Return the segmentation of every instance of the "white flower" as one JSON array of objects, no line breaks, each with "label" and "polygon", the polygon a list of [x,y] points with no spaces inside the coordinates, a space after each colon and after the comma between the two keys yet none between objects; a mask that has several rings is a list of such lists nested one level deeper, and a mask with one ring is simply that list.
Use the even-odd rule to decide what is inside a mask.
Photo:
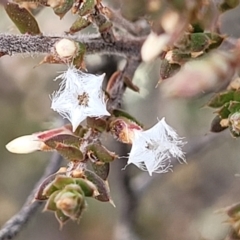
[{"label": "white flower", "polygon": [[132,163],[141,169],[148,171],[151,176],[153,172],[164,173],[168,172],[172,168],[171,159],[172,157],[176,158],[181,159],[185,162],[185,157],[181,147],[185,144],[182,140],[172,128],[166,123],[164,118],[150,129],[145,131],[135,130],[134,137],[131,150],[129,155],[128,164]]},{"label": "white flower", "polygon": [[87,117],[100,117],[106,115],[110,115],[106,108],[106,104],[104,100],[104,94],[102,90],[102,83],[104,79],[104,74],[97,76],[92,74],[84,73],[77,69],[73,67],[69,67],[68,70],[56,78],[56,80],[60,78],[64,80],[60,83],[60,89],[53,94],[51,108],[65,118],[67,118],[72,123],[73,131],[75,131],[79,124]]}]

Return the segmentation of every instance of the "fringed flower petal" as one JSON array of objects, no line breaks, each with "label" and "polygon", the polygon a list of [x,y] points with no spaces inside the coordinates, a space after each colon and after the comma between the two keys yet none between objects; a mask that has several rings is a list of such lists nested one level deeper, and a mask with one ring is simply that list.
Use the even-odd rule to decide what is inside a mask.
[{"label": "fringed flower petal", "polygon": [[71,122],[73,127],[73,131],[75,131],[79,124],[88,117],[100,117],[110,115],[106,108],[106,104],[104,98],[104,94],[102,90],[102,83],[104,79],[104,74],[98,76],[91,74],[85,73],[73,67],[69,67],[67,71],[56,78],[57,79],[63,79],[60,85],[59,90],[52,95],[52,103],[51,108],[59,113],[62,117],[66,118]]},{"label": "fringed flower petal", "polygon": [[131,150],[129,156],[128,164],[132,163],[141,169],[149,172],[150,176],[154,172],[161,173],[165,173],[172,169],[171,158],[173,157],[183,161],[185,161],[185,157],[181,147],[185,144],[182,140],[177,134],[173,128],[172,128],[166,123],[164,118],[150,129],[145,131],[135,130],[134,137]]}]

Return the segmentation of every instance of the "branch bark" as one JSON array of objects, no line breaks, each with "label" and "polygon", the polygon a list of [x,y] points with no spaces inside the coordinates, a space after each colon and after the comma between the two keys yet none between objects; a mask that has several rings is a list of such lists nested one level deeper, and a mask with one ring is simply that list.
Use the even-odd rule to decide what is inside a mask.
[{"label": "branch bark", "polygon": [[39,186],[46,177],[55,172],[59,169],[62,158],[59,154],[55,153],[54,152],[50,161],[50,162],[46,168],[44,173],[40,180],[37,183],[23,206],[20,211],[9,220],[5,223],[0,231],[0,240],[12,239],[20,232],[24,225],[34,214],[37,210],[42,204],[43,202],[38,201],[34,202],[32,202],[34,198],[35,193]]},{"label": "branch bark", "polygon": [[71,36],[54,36],[34,35],[30,35],[26,34],[22,35],[0,34],[0,56],[5,54],[9,55],[20,54],[30,54],[28,55],[37,54],[42,54],[51,53],[55,43],[60,40],[64,38],[70,39],[81,43],[85,45],[86,49],[86,54],[101,54],[116,55],[124,57],[128,57],[140,59],[140,50],[144,39],[129,39],[129,38],[117,40],[113,43],[105,42],[102,38],[97,35],[91,35],[79,37]]}]

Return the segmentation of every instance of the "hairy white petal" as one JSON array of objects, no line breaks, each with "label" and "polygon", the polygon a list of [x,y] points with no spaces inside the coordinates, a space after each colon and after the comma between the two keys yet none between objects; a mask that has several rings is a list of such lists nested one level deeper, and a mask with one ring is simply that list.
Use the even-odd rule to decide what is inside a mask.
[{"label": "hairy white petal", "polygon": [[68,70],[55,79],[63,79],[61,83],[58,92],[53,93],[52,98],[52,103],[51,108],[65,118],[69,119],[73,127],[73,131],[75,131],[79,124],[88,117],[99,117],[107,115],[110,115],[106,108],[106,104],[104,100],[104,94],[102,90],[102,85],[104,78],[105,74],[98,76],[92,74],[84,73],[74,67],[70,67]]},{"label": "hairy white petal", "polygon": [[135,130],[135,132],[132,147],[129,156],[128,164],[132,163],[139,167],[140,169],[148,171],[151,176],[153,172],[162,173],[168,172],[172,167],[170,159],[173,157],[180,159],[185,160],[184,154],[181,148],[185,143],[178,136],[174,129],[172,128],[166,123],[164,118],[154,126],[148,130],[144,131]]},{"label": "hairy white petal", "polygon": [[26,135],[17,138],[13,140],[6,145],[6,148],[9,152],[21,154],[25,154],[30,153],[35,151],[40,150],[44,147],[45,144],[36,137],[38,136],[32,135]]}]

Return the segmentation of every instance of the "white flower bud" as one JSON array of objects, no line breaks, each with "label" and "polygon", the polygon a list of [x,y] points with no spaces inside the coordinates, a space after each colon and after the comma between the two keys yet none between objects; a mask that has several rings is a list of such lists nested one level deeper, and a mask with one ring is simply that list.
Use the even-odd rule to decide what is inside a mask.
[{"label": "white flower bud", "polygon": [[148,36],[144,43],[141,49],[141,53],[142,59],[143,61],[148,62],[154,59],[161,54],[161,53],[169,42],[171,37],[170,36],[170,35],[163,33],[165,34],[158,35],[153,32],[151,32]]},{"label": "white flower bud", "polygon": [[62,39],[56,43],[55,46],[56,51],[60,58],[64,58],[73,57],[75,56],[78,50],[78,46],[77,45],[74,41],[67,39]]},{"label": "white flower bud", "polygon": [[6,149],[10,152],[20,154],[25,154],[33,152],[38,150],[42,150],[44,148],[45,144],[41,141],[38,139],[36,135],[26,135],[17,138],[13,140],[6,145]]},{"label": "white flower bud", "polygon": [[168,11],[170,12],[165,13],[161,20],[161,22],[162,26],[166,33],[171,34],[175,31],[177,24],[178,26],[179,20],[180,20],[179,15],[178,13],[173,11]]}]

